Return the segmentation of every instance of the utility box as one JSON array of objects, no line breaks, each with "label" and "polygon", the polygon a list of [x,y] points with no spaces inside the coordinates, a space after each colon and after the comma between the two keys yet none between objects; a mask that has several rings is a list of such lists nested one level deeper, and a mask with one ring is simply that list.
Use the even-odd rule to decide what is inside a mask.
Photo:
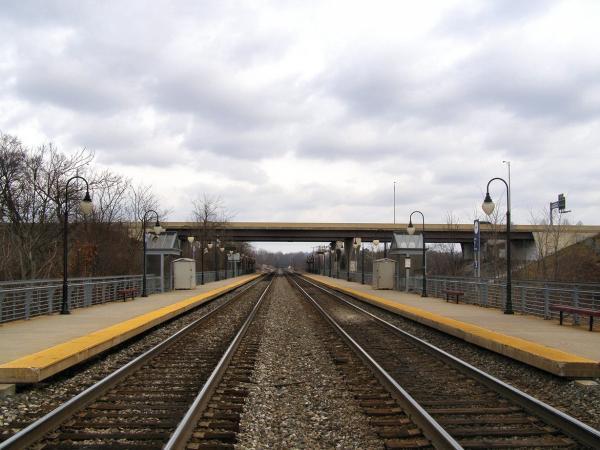
[{"label": "utility box", "polygon": [[374,261],[373,266],[373,289],[394,289],[394,279],[396,271],[396,261],[392,259],[387,258],[383,258]]},{"label": "utility box", "polygon": [[180,258],[173,261],[174,289],[194,289],[196,286],[196,265],[195,260],[187,258]]}]

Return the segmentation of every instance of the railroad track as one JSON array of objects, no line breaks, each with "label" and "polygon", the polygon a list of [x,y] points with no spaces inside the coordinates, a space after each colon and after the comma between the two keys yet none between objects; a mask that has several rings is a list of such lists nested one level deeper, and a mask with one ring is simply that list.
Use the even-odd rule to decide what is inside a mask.
[{"label": "railroad track", "polygon": [[[255,363],[265,315],[256,318],[247,328],[247,335],[242,329],[194,402],[192,406],[167,444],[164,450],[199,449],[208,448],[212,449],[233,450],[236,443],[240,419]],[[316,313],[314,327],[337,369],[342,374],[345,381],[342,389],[351,391],[366,418],[378,436],[383,439],[387,449],[433,448],[432,442],[439,448],[461,448],[439,426],[431,427],[429,422],[422,419],[421,415],[428,416],[418,405],[407,405],[406,401],[398,396],[396,387],[390,388],[387,382],[383,384],[364,363],[318,313]],[[422,424],[426,431],[427,437],[417,423]],[[261,305],[256,305],[254,315]],[[215,416],[220,420],[210,422]],[[286,278],[280,277],[281,282],[285,282]],[[407,410],[411,411],[409,418]]]},{"label": "railroad track", "polygon": [[107,449],[147,449],[162,448],[172,434],[240,328],[246,326],[248,317],[260,302],[271,284],[271,280],[259,279],[234,296],[227,302],[188,325],[161,343],[143,354],[0,444],[0,450],[11,449],[36,448],[63,450],[80,448]]},{"label": "railroad track", "polygon": [[[366,362],[370,364],[377,376],[391,384],[397,384],[414,403],[409,408],[417,406],[426,412],[417,422],[431,439],[431,430],[440,432],[439,439],[445,434],[451,438],[447,443],[433,440],[435,447],[476,448],[600,448],[600,432],[433,346],[405,332],[346,300],[335,292],[300,277],[295,277],[293,282],[306,298],[312,301],[315,305],[362,358]],[[429,425],[422,422],[431,419]],[[414,419],[414,411],[409,414]]]}]

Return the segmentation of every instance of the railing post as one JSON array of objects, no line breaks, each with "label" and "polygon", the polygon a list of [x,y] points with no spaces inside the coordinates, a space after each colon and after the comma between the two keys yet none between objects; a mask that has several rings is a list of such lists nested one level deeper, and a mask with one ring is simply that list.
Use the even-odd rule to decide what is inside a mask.
[{"label": "railing post", "polygon": [[526,293],[526,289],[523,285],[521,288],[521,294],[520,298],[521,302],[521,313],[525,313],[525,307]]},{"label": "railing post", "polygon": [[4,322],[3,321],[2,319],[3,313],[3,303],[5,295],[3,290],[0,290],[0,323]]},{"label": "railing post", "polygon": [[48,314],[52,314],[53,312],[53,304],[54,294],[56,290],[56,288],[52,286],[51,286],[47,288],[47,300]]},{"label": "railing post", "polygon": [[547,285],[545,285],[544,288],[544,319],[548,320],[549,319],[551,318],[550,313],[549,306],[549,290]]},{"label": "railing post", "polygon": [[483,303],[484,307],[487,307],[488,305],[488,291],[489,287],[487,282],[485,282],[482,287],[483,289],[482,288]]},{"label": "railing post", "polygon": [[[575,287],[572,293],[573,297],[573,304],[575,308],[579,308],[579,295],[577,287]],[[579,326],[579,319],[580,319],[578,314],[574,314],[573,319],[574,323]]]},{"label": "railing post", "polygon": [[30,317],[30,311],[32,295],[32,289],[34,288],[29,288],[26,290],[25,305],[25,320],[28,320]]},{"label": "railing post", "polygon": [[85,283],[83,286],[84,296],[83,306],[88,307],[92,304],[92,285],[89,283]]}]

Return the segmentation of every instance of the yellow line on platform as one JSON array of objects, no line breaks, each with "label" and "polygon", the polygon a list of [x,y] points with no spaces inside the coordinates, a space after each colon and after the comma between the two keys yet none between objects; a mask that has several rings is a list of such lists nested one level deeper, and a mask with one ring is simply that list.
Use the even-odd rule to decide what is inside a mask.
[{"label": "yellow line on platform", "polygon": [[485,348],[539,368],[560,376],[569,377],[595,377],[600,376],[600,363],[596,361],[520,338],[489,330],[481,326],[470,324],[421,309],[390,300],[365,292],[345,287],[331,281],[315,277],[309,274],[303,274],[308,278],[341,292],[346,293],[401,315]]},{"label": "yellow line on platform", "polygon": [[0,382],[7,383],[31,383],[40,381],[65,369],[81,362],[157,325],[197,306],[202,303],[209,301],[255,279],[261,275],[255,274],[244,278],[233,283],[189,298],[144,314],[108,327],[0,365]]}]

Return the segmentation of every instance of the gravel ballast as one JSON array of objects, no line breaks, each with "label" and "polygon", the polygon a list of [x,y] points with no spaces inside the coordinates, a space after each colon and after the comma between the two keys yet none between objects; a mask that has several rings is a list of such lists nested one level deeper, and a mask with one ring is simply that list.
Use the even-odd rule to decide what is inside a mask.
[{"label": "gravel ballast", "polygon": [[258,354],[259,358],[253,375],[254,385],[247,400],[241,420],[236,448],[245,449],[278,448],[383,448],[383,443],[374,434],[366,418],[347,389],[328,352],[323,346],[319,328],[323,326],[322,320],[316,311],[290,287],[286,280],[279,278],[273,287],[272,300],[269,305],[265,327]]}]

